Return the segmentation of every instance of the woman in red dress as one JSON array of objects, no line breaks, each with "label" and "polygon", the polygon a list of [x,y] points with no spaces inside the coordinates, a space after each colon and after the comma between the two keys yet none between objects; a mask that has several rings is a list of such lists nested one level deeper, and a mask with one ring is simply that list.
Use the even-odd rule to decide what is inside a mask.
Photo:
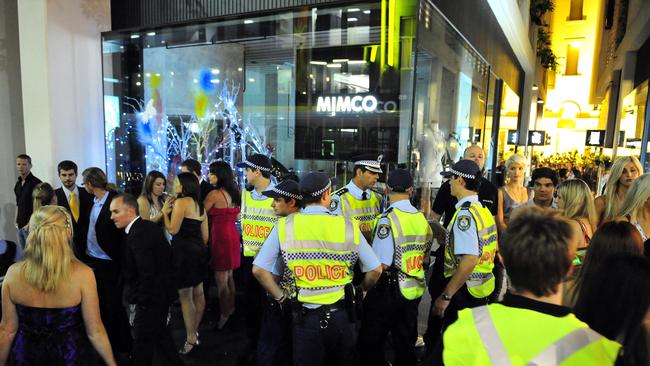
[{"label": "woman in red dress", "polygon": [[220,318],[216,328],[222,329],[235,309],[235,284],[233,278],[233,270],[240,266],[240,234],[236,226],[236,221],[240,212],[241,196],[237,185],[234,179],[231,167],[223,161],[218,161],[210,164],[208,176],[210,183],[217,188],[210,192],[204,200],[204,205],[209,218],[210,228],[210,244],[211,254],[210,265],[214,272],[217,286],[220,309]]}]

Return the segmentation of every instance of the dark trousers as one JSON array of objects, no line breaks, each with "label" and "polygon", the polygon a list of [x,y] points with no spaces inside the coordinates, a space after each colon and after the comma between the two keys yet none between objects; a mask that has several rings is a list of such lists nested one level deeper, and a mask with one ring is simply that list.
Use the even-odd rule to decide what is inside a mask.
[{"label": "dark trousers", "polygon": [[332,365],[338,366],[354,364],[354,350],[356,342],[356,332],[354,324],[350,320],[344,308],[334,312],[329,312],[318,310],[309,311],[303,315],[301,320],[293,323],[293,338],[294,366],[317,366]]},{"label": "dark trousers", "polygon": [[167,326],[168,305],[164,304],[156,304],[148,306],[137,305],[134,321],[134,336],[133,365],[138,366],[152,366],[155,353],[158,361],[155,365],[184,365],[178,354],[170,332]]},{"label": "dark trousers", "polygon": [[96,280],[100,311],[101,317],[114,353],[130,353],[132,346],[132,339],[126,311],[121,301],[122,297],[122,287],[120,284],[120,269],[118,264],[112,261],[93,258],[87,258],[89,266],[93,269]]},{"label": "dark trousers", "polygon": [[436,315],[432,314],[431,310],[437,297],[439,297],[446,287],[447,282],[444,277],[444,244],[435,252],[435,261],[431,271],[431,276],[429,280],[428,287],[429,294],[431,295],[431,305],[429,311],[428,318],[427,329],[423,337],[427,349],[427,353],[432,352],[434,348],[441,336],[442,330],[442,319]]},{"label": "dark trousers", "polygon": [[285,306],[281,308],[279,304],[275,302],[271,302],[267,300],[261,319],[261,326],[257,349],[257,365],[262,366],[290,366],[292,361],[291,336],[291,311],[288,300],[285,302]]},{"label": "dark trousers", "polygon": [[242,280],[244,287],[244,308],[246,316],[246,327],[248,340],[253,350],[257,347],[260,331],[261,317],[263,310],[263,304],[265,300],[266,293],[252,273],[252,265],[254,258],[243,256],[241,262]]},{"label": "dark trousers", "polygon": [[391,283],[383,277],[381,282],[367,294],[363,302],[364,310],[362,324],[359,336],[359,345],[361,354],[360,365],[387,365],[384,349],[385,342],[389,332],[391,333],[395,354],[395,364],[401,366],[416,366],[417,360],[415,353],[415,343],[417,339],[417,321],[420,298],[413,300],[407,300],[401,295],[397,283]]}]

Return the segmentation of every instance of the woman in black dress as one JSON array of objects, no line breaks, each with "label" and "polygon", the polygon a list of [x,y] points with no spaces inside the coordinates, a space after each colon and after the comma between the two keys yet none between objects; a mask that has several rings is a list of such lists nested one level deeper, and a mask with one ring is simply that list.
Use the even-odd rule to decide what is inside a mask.
[{"label": "woman in black dress", "polygon": [[180,173],[175,180],[176,199],[171,197],[166,200],[162,209],[166,229],[173,237],[172,246],[177,276],[177,286],[186,332],[186,340],[178,353],[187,354],[199,344],[198,335],[198,329],[205,307],[205,300],[202,283],[207,267],[208,222],[202,204],[199,203],[200,189],[199,183],[194,175],[190,173]]}]

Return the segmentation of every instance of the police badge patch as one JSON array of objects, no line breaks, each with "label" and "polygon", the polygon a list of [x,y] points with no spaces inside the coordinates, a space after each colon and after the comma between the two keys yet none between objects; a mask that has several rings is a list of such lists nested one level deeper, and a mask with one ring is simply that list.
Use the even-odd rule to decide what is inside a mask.
[{"label": "police badge patch", "polygon": [[458,227],[461,231],[465,231],[469,229],[471,225],[471,218],[468,216],[466,215],[464,215],[462,216],[457,217]]},{"label": "police badge patch", "polygon": [[329,210],[331,211],[335,211],[337,208],[339,203],[338,200],[332,199],[329,206]]},{"label": "police badge patch", "polygon": [[390,226],[387,224],[380,224],[377,230],[377,235],[379,239],[384,239],[388,237],[390,232]]}]

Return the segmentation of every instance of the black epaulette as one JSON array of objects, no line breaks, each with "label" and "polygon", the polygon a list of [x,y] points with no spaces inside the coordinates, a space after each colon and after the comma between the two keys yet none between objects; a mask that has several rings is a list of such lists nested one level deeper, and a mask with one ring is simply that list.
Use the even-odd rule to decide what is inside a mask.
[{"label": "black epaulette", "polygon": [[245,184],[245,190],[246,190],[250,192],[252,192],[254,188],[255,187],[251,184],[247,184],[246,186]]},{"label": "black epaulette", "polygon": [[344,188],[341,188],[332,193],[333,195],[337,195],[340,196],[348,192],[349,191],[347,187],[342,187]]},{"label": "black epaulette", "polygon": [[381,214],[382,219],[383,218],[386,218],[388,215],[389,214],[393,211],[394,207],[390,207],[385,211]]},{"label": "black epaulette", "polygon": [[471,203],[473,202],[467,201],[465,202],[461,205],[462,210],[463,209],[469,209],[471,207]]}]

